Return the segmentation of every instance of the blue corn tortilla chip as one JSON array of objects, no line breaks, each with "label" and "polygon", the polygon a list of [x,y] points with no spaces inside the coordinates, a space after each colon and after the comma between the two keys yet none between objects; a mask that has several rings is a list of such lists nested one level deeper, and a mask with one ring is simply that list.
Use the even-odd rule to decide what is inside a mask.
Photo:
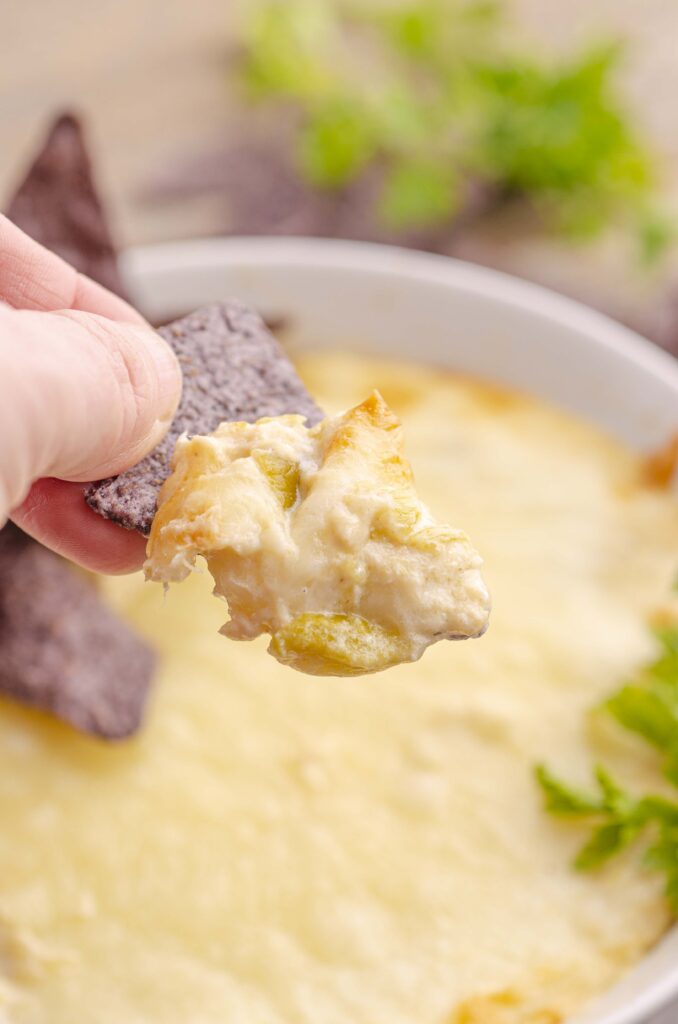
[{"label": "blue corn tortilla chip", "polygon": [[94,179],[91,161],[80,120],[72,114],[64,113],[55,119],[48,130],[47,137],[5,210],[9,219],[35,240],[61,257],[79,271],[124,298],[128,297],[118,269],[116,250]]},{"label": "blue corn tortilla chip", "polygon": [[0,694],[59,717],[81,731],[109,740],[120,740],[135,733],[141,725],[155,665],[155,655],[146,643],[99,600],[92,583],[58,557],[9,523],[0,533]]},{"label": "blue corn tortilla chip", "polygon": [[85,492],[86,501],[94,511],[126,528],[148,535],[157,507],[158,492],[171,470],[171,460],[176,440],[184,432],[190,435],[211,433],[221,422],[240,420],[252,422],[261,417],[293,413],[304,415],[310,423],[317,423],[323,414],[306,390],[289,359],[257,313],[233,300],[207,306],[160,329],[160,333],[174,349],[182,368],[183,390],[180,406],[168,433],[159,446],[138,464],[116,477],[92,484]]}]

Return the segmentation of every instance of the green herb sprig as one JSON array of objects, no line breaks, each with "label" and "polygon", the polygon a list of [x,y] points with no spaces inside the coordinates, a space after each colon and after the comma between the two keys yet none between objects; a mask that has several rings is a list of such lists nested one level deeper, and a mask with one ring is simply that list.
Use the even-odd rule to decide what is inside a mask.
[{"label": "green herb sprig", "polygon": [[296,156],[301,173],[313,186],[337,190],[358,178],[371,165],[383,176],[377,214],[392,228],[426,227],[451,221],[464,205],[470,186],[481,184],[489,197],[527,197],[545,226],[584,239],[615,222],[634,231],[646,260],[656,259],[671,241],[670,225],[653,200],[656,178],[654,162],[628,117],[614,81],[621,51],[615,44],[600,45],[563,60],[547,60],[506,41],[501,3],[484,0],[419,0],[387,5],[345,0],[259,0],[245,29],[242,76],[251,96],[272,103],[285,104],[297,110]]},{"label": "green herb sprig", "polygon": [[[544,794],[546,810],[557,817],[587,822],[593,827],[590,836],[573,863],[578,870],[586,871],[598,868],[642,836],[648,836],[644,862],[647,867],[664,874],[666,895],[673,913],[678,915],[678,801],[655,795],[636,797],[621,788],[601,765],[596,770],[597,791],[586,792],[562,782],[541,764],[536,770],[537,780]],[[660,657],[640,673],[638,679],[624,686],[602,706],[626,729],[640,736],[662,754],[664,774],[678,788],[678,628],[667,627],[656,630],[661,647]]]}]

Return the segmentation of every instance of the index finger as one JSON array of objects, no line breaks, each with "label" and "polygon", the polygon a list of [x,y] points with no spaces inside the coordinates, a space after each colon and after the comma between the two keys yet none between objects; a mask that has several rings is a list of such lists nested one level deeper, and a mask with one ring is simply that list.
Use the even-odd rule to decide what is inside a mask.
[{"label": "index finger", "polygon": [[123,322],[144,322],[140,314],[127,303],[98,284],[81,274],[59,257],[34,241],[0,213],[0,300],[17,309],[44,311],[71,309],[94,313]]}]

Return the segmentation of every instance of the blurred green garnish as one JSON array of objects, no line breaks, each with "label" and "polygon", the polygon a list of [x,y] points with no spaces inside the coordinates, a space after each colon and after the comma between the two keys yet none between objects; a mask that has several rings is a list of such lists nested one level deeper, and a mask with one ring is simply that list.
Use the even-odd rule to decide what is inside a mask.
[{"label": "blurred green garnish", "polygon": [[620,54],[618,46],[602,45],[564,60],[549,60],[507,41],[508,33],[502,31],[502,4],[483,0],[411,0],[407,3],[340,0],[257,0],[245,27],[242,73],[251,95],[267,102],[287,103],[299,113],[296,152],[301,173],[315,187],[339,188],[358,178],[370,165],[378,168],[382,182],[379,212],[385,224],[399,228],[437,225],[453,219],[471,185],[481,183],[494,197],[518,196],[531,201],[544,225],[583,239],[613,224],[635,231],[644,259],[656,259],[671,239],[671,231],[652,201],[655,179],[653,160],[634,129],[613,81]]},{"label": "blurred green garnish", "polygon": [[[643,834],[650,838],[645,855],[646,867],[664,873],[666,894],[673,912],[678,915],[678,801],[655,795],[633,796],[620,787],[601,766],[596,769],[597,792],[587,793],[560,781],[544,765],[537,768],[537,778],[544,794],[546,810],[557,816],[582,821],[591,825],[591,834],[575,860],[575,868],[585,871],[599,867]],[[663,628],[656,632],[662,648],[660,657],[642,671],[637,679],[625,686],[605,703],[604,708],[625,728],[639,735],[658,750],[662,756],[665,776],[678,788],[678,628]]]}]

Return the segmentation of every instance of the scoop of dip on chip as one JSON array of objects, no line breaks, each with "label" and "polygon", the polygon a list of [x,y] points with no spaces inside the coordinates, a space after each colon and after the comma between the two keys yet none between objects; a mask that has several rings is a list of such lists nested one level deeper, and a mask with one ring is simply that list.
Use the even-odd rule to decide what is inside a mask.
[{"label": "scoop of dip on chip", "polygon": [[224,422],[209,436],[180,437],[175,447],[172,474],[162,487],[150,535],[145,568],[147,578],[165,583],[184,580],[202,554],[215,581],[215,594],[226,599],[231,617],[221,630],[227,637],[244,640],[271,633],[269,651],[277,660],[303,672],[319,675],[361,675],[420,658],[427,646],[439,640],[479,637],[487,627],[491,600],[480,572],[482,560],[462,530],[436,524],[415,491],[412,469],[404,455],[402,425],[379,393],[375,391],[366,401],[347,412],[308,428],[302,415],[266,417],[254,422]]}]

